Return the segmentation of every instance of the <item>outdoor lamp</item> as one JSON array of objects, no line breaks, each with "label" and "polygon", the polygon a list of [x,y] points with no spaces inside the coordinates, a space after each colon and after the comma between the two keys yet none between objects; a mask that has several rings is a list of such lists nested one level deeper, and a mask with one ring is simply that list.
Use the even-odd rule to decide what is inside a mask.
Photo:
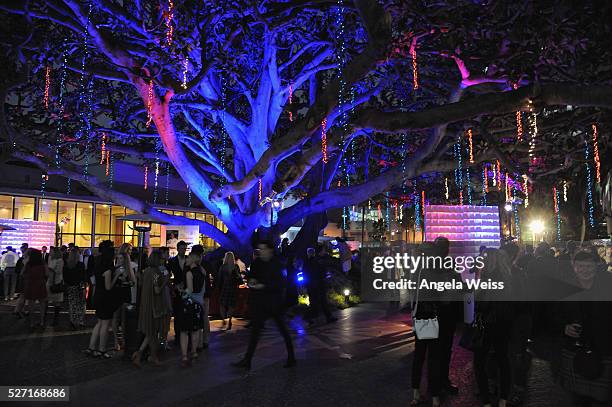
[{"label": "outdoor lamp", "polygon": [[513,208],[511,202],[506,202],[504,206],[505,211],[507,212],[511,212]]},{"label": "outdoor lamp", "polygon": [[543,232],[545,228],[545,226],[542,220],[538,219],[535,220],[534,220],[530,223],[530,227],[531,231],[535,234],[539,234]]}]

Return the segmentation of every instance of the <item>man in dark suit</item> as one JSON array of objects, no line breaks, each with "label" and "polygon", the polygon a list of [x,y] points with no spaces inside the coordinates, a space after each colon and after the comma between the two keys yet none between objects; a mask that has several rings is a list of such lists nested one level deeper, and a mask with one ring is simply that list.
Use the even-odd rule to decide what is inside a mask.
[{"label": "man in dark suit", "polygon": [[[181,287],[184,285],[185,273],[185,268],[187,261],[186,251],[187,249],[187,243],[183,241],[177,242],[177,255],[168,261],[168,267],[175,287]],[[178,311],[182,305],[182,301],[180,295],[175,295],[173,301],[173,310],[175,318],[174,323],[175,339],[178,344],[180,334],[180,329],[179,324],[176,318]]]},{"label": "man in dark suit", "polygon": [[290,367],[295,366],[296,362],[292,340],[284,320],[283,292],[286,286],[286,281],[283,271],[283,264],[274,254],[272,242],[263,242],[259,246],[262,255],[251,264],[251,272],[249,278],[249,291],[252,323],[247,351],[243,359],[231,365],[249,370],[251,366],[251,361],[260,338],[266,319],[273,319],[278,328],[287,348],[287,361],[283,367]]}]

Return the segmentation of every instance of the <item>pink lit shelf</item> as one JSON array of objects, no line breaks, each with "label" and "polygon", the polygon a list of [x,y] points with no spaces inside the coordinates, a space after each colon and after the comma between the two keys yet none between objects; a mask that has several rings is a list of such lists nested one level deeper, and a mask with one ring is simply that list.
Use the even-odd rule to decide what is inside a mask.
[{"label": "pink lit shelf", "polygon": [[29,220],[0,219],[0,224],[7,225],[16,229],[2,232],[0,236],[0,250],[4,250],[8,245],[18,250],[23,243],[28,243],[29,247],[39,249],[43,246],[50,246],[54,245],[56,229],[56,224],[53,222],[44,222]]},{"label": "pink lit shelf", "polygon": [[425,205],[425,239],[432,240],[438,237],[445,237],[452,241],[459,242],[472,242],[479,245],[484,244],[490,247],[495,246],[499,243],[500,235],[499,230],[500,226],[499,217],[499,210],[496,206],[454,205]]}]

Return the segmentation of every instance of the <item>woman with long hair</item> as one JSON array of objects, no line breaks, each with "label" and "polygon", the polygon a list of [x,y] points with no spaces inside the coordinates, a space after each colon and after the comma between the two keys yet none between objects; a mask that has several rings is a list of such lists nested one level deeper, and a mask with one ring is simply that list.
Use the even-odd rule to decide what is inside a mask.
[{"label": "woman with long hair", "polygon": [[[40,324],[35,324],[30,320],[31,328],[37,327],[42,327],[44,324],[48,294],[46,286],[46,281],[48,274],[48,270],[46,264],[44,264],[42,253],[38,250],[34,249],[28,249],[27,254],[27,261],[24,266],[23,275],[24,286],[23,295],[25,302],[17,305],[23,307],[23,303],[27,303],[30,310],[30,318],[33,318],[32,312],[33,308],[32,304],[38,301],[40,313]],[[21,308],[15,311],[21,316]]]},{"label": "woman with long hair", "polygon": [[132,251],[132,245],[128,243],[124,243],[120,247],[118,252],[114,260],[114,264],[117,271],[118,278],[116,290],[120,301],[120,305],[113,316],[112,322],[112,326],[115,342],[115,348],[119,351],[125,348],[123,334],[125,331],[125,307],[132,303],[132,288],[136,283],[136,278],[132,268],[130,255]]},{"label": "woman with long hair", "polygon": [[[201,265],[202,258],[200,254],[192,251],[187,258],[187,264],[185,268],[185,277],[184,288],[181,289],[182,305],[178,310],[177,317],[179,321],[180,331],[180,342],[182,358],[181,363],[182,367],[187,367],[191,364],[191,360],[197,358],[197,347],[200,342],[200,332],[203,328],[203,296],[205,288],[205,275]],[[188,349],[189,341],[191,344],[191,352],[188,356]]]},{"label": "woman with long hair", "polygon": [[84,285],[87,279],[84,265],[80,260],[80,254],[78,248],[74,248],[69,252],[64,269],[64,277],[66,285],[66,294],[68,298],[69,314],[70,323],[73,329],[80,327],[84,327],[85,305],[85,300]]},{"label": "woman with long hair", "polygon": [[238,288],[243,282],[241,277],[239,268],[235,261],[235,257],[232,251],[228,251],[224,257],[223,263],[219,271],[218,279],[218,285],[220,292],[219,302],[222,321],[222,327],[225,327],[226,323],[225,319],[228,317],[227,330],[231,330],[232,324],[232,316],[234,308],[236,304],[238,293]]},{"label": "woman with long hair", "polygon": [[53,327],[57,325],[59,321],[59,315],[62,304],[64,300],[64,291],[59,291],[54,287],[57,287],[64,282],[63,275],[64,264],[63,255],[59,247],[54,247],[50,252],[48,264],[49,273],[49,277],[47,281],[48,298],[48,303],[53,303],[54,307],[54,315],[52,323]]},{"label": "woman with long hair", "polygon": [[132,356],[132,361],[137,367],[141,367],[141,360],[143,352],[149,347],[153,364],[159,366],[158,351],[159,337],[162,318],[166,317],[168,310],[163,295],[165,286],[167,283],[163,276],[161,267],[163,260],[160,250],[154,250],[149,257],[147,261],[147,268],[143,271],[138,319],[138,329],[145,337],[138,350]]},{"label": "woman with long hair", "polygon": [[484,406],[491,406],[491,399],[489,391],[489,378],[487,374],[486,364],[489,351],[493,349],[498,370],[499,390],[498,407],[506,407],[511,381],[510,373],[509,344],[513,319],[511,304],[503,299],[510,299],[512,291],[511,282],[512,278],[510,263],[505,253],[497,249],[486,249],[483,254],[484,260],[484,266],[481,271],[480,278],[484,280],[490,279],[495,282],[503,282],[504,286],[503,291],[495,290],[481,290],[476,295],[476,320],[481,330],[479,334],[482,339],[474,348],[474,369],[480,397]]},{"label": "woman with long hair", "polygon": [[107,353],[106,349],[108,330],[116,310],[120,307],[121,301],[118,297],[117,292],[114,288],[119,278],[120,273],[116,271],[114,263],[114,248],[111,246],[102,248],[100,256],[95,268],[96,286],[94,301],[96,309],[96,316],[98,320],[93,330],[90,338],[89,347],[83,352],[89,355],[106,359],[113,357]]}]

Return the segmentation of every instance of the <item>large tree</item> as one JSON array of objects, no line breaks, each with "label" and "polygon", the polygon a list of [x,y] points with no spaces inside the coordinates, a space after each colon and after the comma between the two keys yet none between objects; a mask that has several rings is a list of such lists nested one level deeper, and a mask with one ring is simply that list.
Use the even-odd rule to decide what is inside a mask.
[{"label": "large tree", "polygon": [[[169,218],[149,203],[112,189],[90,172],[102,140],[114,157],[154,165],[167,161],[201,202],[228,227],[226,233],[206,223],[189,220],[224,246],[246,254],[255,230],[267,229],[277,235],[306,217],[305,233],[316,235],[324,223],[321,214],[327,210],[357,204],[386,191],[401,200],[418,177],[456,169],[452,146],[465,144],[464,130],[472,128],[475,160],[466,167],[497,159],[516,180],[527,173],[533,183],[562,175],[567,178],[584,166],[584,140],[590,140],[593,121],[606,128],[604,109],[612,107],[611,35],[606,19],[610,6],[587,2],[579,11],[569,2],[488,2],[460,1],[449,3],[360,0],[261,1],[127,0],[5,0],[0,5],[3,12],[2,42],[7,60],[2,69],[2,110],[0,134],[10,155],[38,166],[48,174],[58,174],[77,181],[97,195],[161,219]],[[275,218],[270,216],[272,202],[292,194],[298,203],[278,210]],[[517,140],[517,111],[524,125],[523,142]],[[601,154],[606,155],[607,131],[600,131]],[[441,190],[438,182],[428,182],[431,193]],[[538,113],[537,136],[532,120]]]}]

